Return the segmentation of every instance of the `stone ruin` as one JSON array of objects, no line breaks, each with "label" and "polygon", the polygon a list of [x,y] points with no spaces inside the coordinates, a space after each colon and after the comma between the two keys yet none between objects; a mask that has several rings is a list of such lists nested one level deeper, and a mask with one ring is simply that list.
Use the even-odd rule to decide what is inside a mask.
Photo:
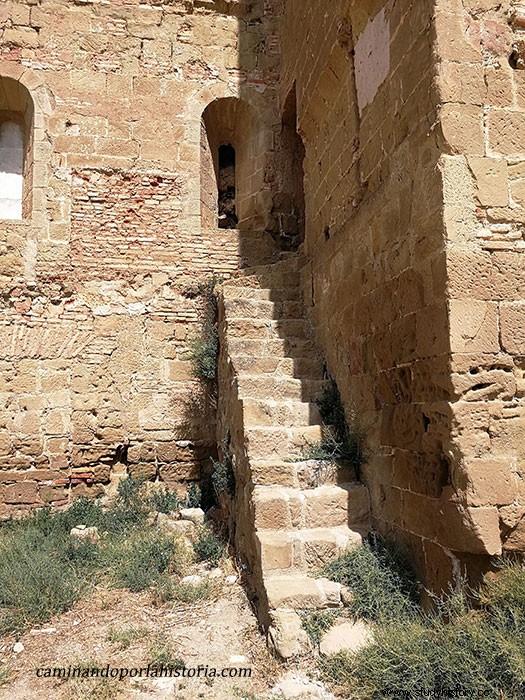
[{"label": "stone ruin", "polygon": [[[236,547],[258,593],[260,609],[275,641],[297,624],[296,608],[336,605],[342,591],[332,583],[311,577],[312,570],[363,540],[371,528],[408,546],[424,584],[438,591],[467,573],[474,581],[503,552],[525,551],[525,4],[508,0],[203,0],[5,0],[0,9],[0,517],[18,516],[45,504],[60,508],[76,497],[104,495],[128,472],[179,487],[199,479],[227,435],[237,480],[234,511]],[[348,415],[356,413],[367,446],[360,480],[351,468],[329,471],[321,481],[315,465],[300,456],[324,429],[315,401],[330,375],[336,382]],[[199,330],[203,283],[212,275],[223,280],[219,296],[220,359],[216,404],[192,374],[187,348]]]}]

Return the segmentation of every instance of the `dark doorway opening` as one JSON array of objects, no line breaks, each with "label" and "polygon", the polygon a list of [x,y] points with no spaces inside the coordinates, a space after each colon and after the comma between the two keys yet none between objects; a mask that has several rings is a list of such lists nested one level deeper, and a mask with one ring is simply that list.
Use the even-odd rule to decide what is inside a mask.
[{"label": "dark doorway opening", "polygon": [[235,173],[236,157],[235,150],[231,144],[219,146],[218,163],[218,224],[219,228],[235,228],[238,223],[238,218],[236,214],[236,190]]}]

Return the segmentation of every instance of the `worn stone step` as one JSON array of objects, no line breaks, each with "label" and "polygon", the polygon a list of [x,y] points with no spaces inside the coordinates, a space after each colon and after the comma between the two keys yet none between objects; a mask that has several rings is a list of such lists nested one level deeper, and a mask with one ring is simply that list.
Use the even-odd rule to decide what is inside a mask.
[{"label": "worn stone step", "polygon": [[302,381],[298,379],[286,378],[278,378],[256,375],[249,375],[247,374],[237,378],[239,398],[269,399],[291,399],[309,402],[314,400],[319,397],[326,386],[327,382],[323,380],[308,380]]},{"label": "worn stone step", "polygon": [[236,318],[267,319],[299,319],[303,317],[304,310],[303,305],[300,301],[282,301],[260,300],[237,298],[225,298],[224,303],[225,310],[229,320]]},{"label": "worn stone step", "polygon": [[302,572],[292,571],[285,573],[270,572],[264,575],[263,582],[269,610],[285,609],[300,610],[309,610],[322,609],[330,607],[339,607],[341,603],[341,585],[325,580],[314,578]]},{"label": "worn stone step", "polygon": [[353,482],[356,478],[355,469],[347,463],[336,463],[332,461],[321,460],[288,461],[264,459],[266,460],[251,460],[250,465],[252,481],[256,486],[270,486],[274,485],[302,489],[314,488],[326,484],[336,484]]},{"label": "worn stone step", "polygon": [[325,565],[363,543],[363,537],[367,534],[365,530],[357,531],[345,526],[331,528],[316,528],[291,531],[257,531],[256,536],[256,542],[258,551],[264,571],[272,573],[283,573],[317,571]]},{"label": "worn stone step", "polygon": [[222,294],[224,299],[257,301],[288,302],[300,302],[302,297],[300,287],[263,288],[259,288],[236,286],[230,286],[226,281],[222,288]]},{"label": "worn stone step", "polygon": [[268,399],[264,400],[244,399],[243,404],[244,427],[256,426],[273,427],[288,427],[320,425],[322,421],[317,404],[309,402]]},{"label": "worn stone step", "polygon": [[240,374],[244,373],[283,376],[295,378],[322,379],[325,372],[323,363],[318,358],[310,357],[301,357],[297,358],[273,356],[263,357],[256,357],[248,355],[242,355],[232,358],[233,368]]},{"label": "worn stone step", "polygon": [[319,425],[296,427],[257,426],[253,427],[244,426],[245,446],[249,459],[268,458],[279,456],[288,457],[301,456],[310,445],[320,442],[323,435],[323,428]]},{"label": "worn stone step", "polygon": [[238,337],[228,337],[227,341],[228,351],[231,357],[239,356],[266,357],[276,357],[280,359],[285,357],[298,358],[317,358],[317,350],[314,343],[311,339],[293,338],[282,338],[266,339],[262,338],[254,339],[250,339]]},{"label": "worn stone step", "polygon": [[278,320],[268,319],[234,318],[228,317],[226,333],[228,338],[259,339],[289,338],[308,339],[309,335],[309,324],[303,319],[286,319]]},{"label": "worn stone step", "polygon": [[368,490],[363,484],[352,482],[337,484],[325,484],[312,489],[301,489],[279,486],[256,486],[253,493],[256,530],[292,530],[308,528],[327,528],[345,526],[361,529],[369,527],[369,499]]}]

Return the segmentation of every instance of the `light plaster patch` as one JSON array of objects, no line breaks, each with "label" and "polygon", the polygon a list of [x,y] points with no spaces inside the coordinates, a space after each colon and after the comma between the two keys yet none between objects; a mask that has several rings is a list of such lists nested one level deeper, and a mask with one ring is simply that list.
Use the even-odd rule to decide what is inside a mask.
[{"label": "light plaster patch", "polygon": [[361,115],[366,106],[372,103],[381,85],[390,71],[390,24],[386,12],[387,8],[383,8],[377,16],[369,21],[356,43],[355,48],[355,70],[358,107]]}]

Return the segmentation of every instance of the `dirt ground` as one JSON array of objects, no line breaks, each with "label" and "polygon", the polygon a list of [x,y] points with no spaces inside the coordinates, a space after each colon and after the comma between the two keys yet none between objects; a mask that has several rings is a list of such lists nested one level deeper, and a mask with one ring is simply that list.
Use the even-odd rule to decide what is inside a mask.
[{"label": "dirt ground", "polygon": [[[211,699],[216,700],[258,700],[271,697],[270,690],[284,669],[269,653],[243,589],[238,583],[228,585],[224,578],[217,582],[217,595],[198,603],[154,606],[149,592],[137,594],[121,590],[98,590],[88,598],[79,602],[69,611],[56,617],[41,627],[26,632],[19,640],[25,648],[17,654],[13,649],[17,640],[13,637],[0,639],[0,671],[8,669],[9,681],[0,690],[0,700],[129,700],[139,698],[143,700],[160,700],[178,698],[189,700]],[[221,669],[228,667],[247,667],[252,669],[252,678],[139,678],[119,680],[78,680],[37,677],[37,669],[74,666],[80,664],[99,667],[146,667],[154,658],[152,650],[160,645],[172,645],[175,657],[183,660],[187,668],[205,666]],[[119,630],[129,637],[126,642],[119,639]]]}]

